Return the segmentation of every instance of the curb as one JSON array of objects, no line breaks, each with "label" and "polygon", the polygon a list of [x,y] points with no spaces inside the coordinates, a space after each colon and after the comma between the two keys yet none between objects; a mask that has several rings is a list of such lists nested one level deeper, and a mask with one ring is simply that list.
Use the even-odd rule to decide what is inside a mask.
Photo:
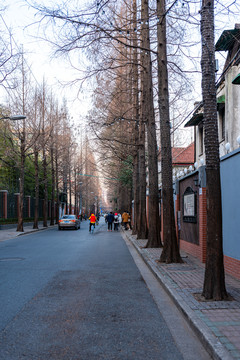
[{"label": "curb", "polygon": [[20,233],[16,236],[21,236],[36,232],[46,230],[50,228],[52,228],[57,225],[51,225],[50,227],[50,225],[47,227],[45,227],[37,229],[33,229],[29,231],[19,232]]},{"label": "curb", "polygon": [[173,285],[172,280],[169,279],[168,274],[164,275],[160,273],[157,267],[153,262],[149,260],[135,242],[131,235],[126,233],[122,231],[123,234],[133,245],[146,264],[158,280],[164,289],[174,302],[177,307],[182,313],[198,337],[201,342],[207,350],[210,355],[216,360],[233,360],[233,358],[230,354],[217,338],[213,335],[211,331],[198,317],[194,312],[184,301],[178,294]]},{"label": "curb", "polygon": [[16,232],[18,231],[10,232],[10,233],[6,230],[1,230],[0,233],[0,243],[11,239],[18,238],[16,237],[27,235],[36,232],[45,230],[56,227],[58,225],[56,224],[46,227],[42,227],[38,229],[32,229],[26,230],[23,232]]}]

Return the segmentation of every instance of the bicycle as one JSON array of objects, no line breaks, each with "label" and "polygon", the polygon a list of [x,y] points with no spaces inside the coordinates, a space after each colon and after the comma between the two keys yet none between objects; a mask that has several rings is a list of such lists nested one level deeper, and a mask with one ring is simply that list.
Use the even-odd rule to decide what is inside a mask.
[{"label": "bicycle", "polygon": [[91,228],[90,233],[93,234],[94,233],[95,225],[96,224],[91,224]]}]

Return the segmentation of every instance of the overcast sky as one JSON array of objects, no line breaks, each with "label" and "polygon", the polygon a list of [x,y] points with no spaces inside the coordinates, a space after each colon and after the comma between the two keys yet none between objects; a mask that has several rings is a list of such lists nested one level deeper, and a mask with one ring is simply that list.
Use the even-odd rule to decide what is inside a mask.
[{"label": "overcast sky", "polygon": [[[43,77],[45,78],[47,85],[52,87],[54,93],[58,94],[60,98],[64,96],[68,99],[68,104],[70,111],[76,122],[86,114],[90,106],[89,97],[89,93],[87,90],[82,93],[78,94],[79,85],[72,86],[71,88],[60,86],[60,83],[65,83],[75,79],[78,75],[76,71],[72,69],[66,60],[60,58],[52,57],[53,54],[52,49],[46,42],[37,38],[38,32],[38,24],[29,26],[38,20],[34,15],[34,10],[28,7],[24,1],[25,0],[5,0],[3,5],[7,8],[0,18],[0,25],[2,29],[6,28],[5,23],[12,32],[15,44],[19,49],[23,48],[25,54],[25,58],[38,84],[41,84]],[[0,100],[2,102],[6,94],[2,88],[0,94]],[[76,100],[77,96],[80,96],[80,101]]]},{"label": "overcast sky", "polygon": [[[32,26],[27,26],[38,20],[34,15],[35,11],[27,6],[25,0],[4,0],[4,5],[8,8],[3,14],[3,19],[0,18],[0,24],[1,28],[4,28],[4,22],[11,29],[16,43],[20,49],[22,44],[25,53],[25,57],[39,85],[44,77],[47,84],[53,88],[53,93],[57,93],[59,97],[65,96],[69,102],[69,107],[71,110],[71,114],[77,123],[80,115],[84,117],[90,107],[90,102],[89,98],[90,94],[86,85],[84,92],[80,94],[80,101],[75,101],[79,88],[78,84],[71,88],[62,88],[59,84],[59,82],[71,81],[78,77],[78,73],[71,68],[67,61],[60,58],[50,59],[50,55],[52,55],[52,50],[46,42],[37,38],[38,30],[38,25]],[[223,19],[219,13],[216,20],[220,20],[219,28],[233,28],[235,23],[236,22],[240,22],[239,16],[224,17]],[[50,0],[38,0],[38,2],[44,2],[48,4]],[[0,91],[1,101],[5,93]],[[222,58],[222,54],[217,54],[217,58]],[[229,2],[231,0],[224,0],[223,3]],[[78,0],[82,3],[86,0]]]}]

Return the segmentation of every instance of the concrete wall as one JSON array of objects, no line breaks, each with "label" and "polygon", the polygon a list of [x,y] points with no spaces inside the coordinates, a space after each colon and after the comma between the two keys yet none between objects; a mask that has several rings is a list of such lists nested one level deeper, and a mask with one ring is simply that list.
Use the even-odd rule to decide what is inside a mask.
[{"label": "concrete wall", "polygon": [[223,225],[223,245],[224,255],[235,259],[240,260],[240,180],[240,148],[231,153],[221,158],[221,167],[222,201]]},{"label": "concrete wall", "polygon": [[[240,85],[236,85],[232,84],[232,80],[239,74],[240,70],[240,65],[236,66],[232,66],[228,71],[225,76],[225,81],[218,87],[217,92],[217,98],[218,98],[224,95],[225,97],[225,134],[224,139],[219,139],[219,148],[220,156],[224,156],[226,153],[225,144],[230,142],[231,151],[238,148],[237,137],[240,136]],[[200,144],[199,135],[200,131],[199,126],[195,126],[195,135],[196,157],[196,161],[200,162],[200,159],[203,159],[205,165],[205,149],[203,145],[203,155],[200,150],[199,142]],[[219,129],[220,127],[218,123]]]},{"label": "concrete wall", "polygon": [[[222,206],[223,226],[223,247],[225,271],[230,274],[240,279],[240,180],[240,147],[229,154],[222,157],[220,165],[221,169]],[[198,192],[198,205],[197,220],[198,234],[192,231],[193,224],[183,224],[181,219],[179,236],[180,248],[190,254],[197,257],[203,262],[205,262],[206,256],[206,208],[207,204],[206,189],[205,167],[203,166],[192,174],[189,174],[185,177],[178,180],[179,184],[177,193],[176,206],[176,214],[179,209],[182,215],[181,207],[184,188],[190,184],[192,177],[196,178],[198,173],[198,178],[201,185]],[[195,240],[190,238],[195,236]],[[192,183],[192,188],[195,189]]]},{"label": "concrete wall", "polygon": [[240,119],[239,115],[240,111],[240,86],[232,84],[232,80],[238,75],[240,70],[240,66],[232,66],[227,73],[225,77],[225,101],[226,123],[226,133],[225,142],[229,142],[232,150],[236,149],[238,146],[236,139],[240,134]]}]

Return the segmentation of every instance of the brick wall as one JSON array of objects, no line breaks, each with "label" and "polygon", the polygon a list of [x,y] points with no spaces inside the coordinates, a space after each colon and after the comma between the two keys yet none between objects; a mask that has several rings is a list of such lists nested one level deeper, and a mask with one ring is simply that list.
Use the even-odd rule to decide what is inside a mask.
[{"label": "brick wall", "polygon": [[[198,200],[198,220],[197,218],[198,225],[198,229],[199,245],[188,242],[183,239],[180,239],[180,249],[198,258],[201,262],[205,263],[206,261],[206,207],[206,188],[201,188],[197,191],[199,191]],[[177,201],[176,206],[180,204],[179,200]]]},{"label": "brick wall", "polygon": [[224,262],[225,272],[235,277],[236,278],[240,279],[240,260],[235,259],[227,256],[225,254],[224,258]]},{"label": "brick wall", "polygon": [[181,239],[180,242],[180,249],[186,252],[187,253],[191,254],[193,256],[199,258],[197,259],[201,259],[201,249],[199,245],[193,244]]}]

